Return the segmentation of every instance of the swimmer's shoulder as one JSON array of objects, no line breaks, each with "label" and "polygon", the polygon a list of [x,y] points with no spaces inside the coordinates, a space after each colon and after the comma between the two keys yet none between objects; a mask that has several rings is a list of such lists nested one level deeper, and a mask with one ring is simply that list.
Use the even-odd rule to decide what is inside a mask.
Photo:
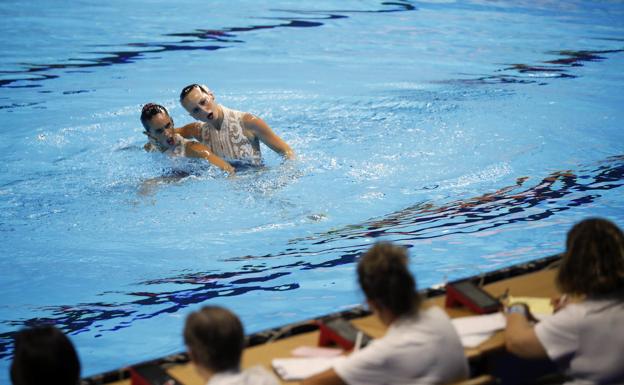
[{"label": "swimmer's shoulder", "polygon": [[193,122],[176,129],[176,133],[186,138],[200,138],[201,136],[202,129],[203,123],[199,122]]}]

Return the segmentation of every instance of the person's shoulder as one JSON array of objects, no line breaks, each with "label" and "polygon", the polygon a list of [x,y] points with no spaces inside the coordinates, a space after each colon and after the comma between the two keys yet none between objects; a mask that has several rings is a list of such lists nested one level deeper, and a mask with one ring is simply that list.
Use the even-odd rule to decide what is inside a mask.
[{"label": "person's shoulder", "polygon": [[248,112],[238,112],[242,114],[242,118],[245,123],[255,123],[259,121],[260,119],[259,117],[252,113]]},{"label": "person's shoulder", "polygon": [[587,313],[592,311],[596,306],[600,306],[599,302],[585,299],[585,300],[578,302],[572,302],[567,304],[558,311],[552,315],[554,316],[567,317],[584,317]]},{"label": "person's shoulder", "polygon": [[245,117],[245,115],[249,114],[248,112],[232,108],[227,107],[221,104],[218,105],[221,109],[224,115],[234,116],[235,117],[237,116],[243,118]]},{"label": "person's shoulder", "polygon": [[450,318],[443,309],[437,306],[431,306],[420,310],[416,315],[403,317],[391,325],[392,332],[386,335],[392,335],[394,343],[402,344],[407,343],[413,345],[425,345],[429,344],[433,341],[449,338],[455,338],[456,332]]},{"label": "person's shoulder", "polygon": [[242,116],[242,122],[245,129],[250,131],[255,135],[261,133],[265,133],[269,128],[267,124],[259,117],[253,114],[248,112],[244,112]]},{"label": "person's shoulder", "polygon": [[535,326],[535,331],[541,342],[544,338],[545,333],[550,333],[554,330],[567,329],[578,329],[585,318],[589,308],[586,301],[575,303],[570,303],[559,310],[557,312],[542,319]]},{"label": "person's shoulder", "polygon": [[443,324],[441,325],[451,324],[451,320],[449,316],[445,310],[438,306],[433,305],[429,307],[421,309],[419,314],[418,321],[421,322],[436,324]]},{"label": "person's shoulder", "polygon": [[441,319],[439,318],[447,319],[451,319],[448,315],[445,310],[438,306],[434,305],[422,310],[423,314],[426,314],[434,318],[436,318]]},{"label": "person's shoulder", "polygon": [[566,306],[561,310],[565,310],[569,306],[578,312],[582,313],[583,316],[590,315],[597,315],[603,313],[612,313],[617,314],[622,318],[624,315],[624,301],[622,298],[611,296],[601,296],[603,297],[592,298],[588,298],[581,302],[577,303],[573,303]]}]

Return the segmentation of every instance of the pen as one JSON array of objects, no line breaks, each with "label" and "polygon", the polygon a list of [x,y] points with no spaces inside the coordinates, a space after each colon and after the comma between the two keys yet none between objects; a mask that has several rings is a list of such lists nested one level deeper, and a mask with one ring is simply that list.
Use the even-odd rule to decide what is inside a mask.
[{"label": "pen", "polygon": [[354,351],[356,351],[360,349],[363,337],[363,335],[362,331],[358,331],[358,333],[357,333],[354,347]]},{"label": "pen", "polygon": [[508,300],[509,296],[509,288],[506,288],[503,294],[499,297],[499,301],[505,305],[507,305],[504,303]]}]

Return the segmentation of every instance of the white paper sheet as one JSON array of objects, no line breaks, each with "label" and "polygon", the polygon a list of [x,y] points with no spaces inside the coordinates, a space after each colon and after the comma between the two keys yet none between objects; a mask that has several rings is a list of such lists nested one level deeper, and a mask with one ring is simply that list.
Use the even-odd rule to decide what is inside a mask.
[{"label": "white paper sheet", "polygon": [[297,358],[281,358],[272,360],[272,365],[275,371],[283,380],[288,381],[301,380],[324,371],[332,367],[337,362],[344,359],[344,355],[339,357],[333,357]]},{"label": "white paper sheet", "polygon": [[461,317],[452,319],[452,322],[460,336],[463,335],[479,334],[496,332],[505,328],[506,322],[504,315],[500,312],[484,315]]},{"label": "white paper sheet", "polygon": [[461,343],[464,348],[472,348],[476,347],[487,340],[488,339],[493,336],[494,333],[486,333],[482,334],[474,334],[462,336],[460,336]]},{"label": "white paper sheet", "polygon": [[506,322],[504,315],[499,312],[496,313],[483,315],[462,317],[452,319],[452,322],[465,348],[472,348],[477,346],[485,341],[498,331],[505,328]]},{"label": "white paper sheet", "polygon": [[342,349],[332,348],[319,347],[315,346],[299,346],[291,351],[292,356],[297,357],[336,357],[345,353]]}]

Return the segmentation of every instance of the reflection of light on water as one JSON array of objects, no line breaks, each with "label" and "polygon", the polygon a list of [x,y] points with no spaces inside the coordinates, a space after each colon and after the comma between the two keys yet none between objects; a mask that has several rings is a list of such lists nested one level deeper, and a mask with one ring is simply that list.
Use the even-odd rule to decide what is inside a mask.
[{"label": "reflection of light on water", "polygon": [[[127,105],[129,106],[124,106],[116,110],[112,111],[97,112],[93,113],[93,117],[97,119],[106,119],[118,117],[130,117],[134,118],[141,112],[142,105]],[[169,110],[178,106],[173,100],[166,102],[162,102],[160,103]],[[137,118],[137,125],[140,125],[140,123]]]},{"label": "reflection of light on water", "polygon": [[232,235],[237,234],[245,234],[263,232],[273,230],[277,230],[282,229],[288,227],[292,227],[296,225],[293,223],[272,223],[261,226],[258,226],[253,228],[247,229],[241,229],[237,231],[232,233]]},{"label": "reflection of light on water", "polygon": [[386,195],[382,192],[367,192],[369,193],[361,194],[359,197],[360,199],[365,200],[376,200],[383,199],[385,196]]},{"label": "reflection of light on water", "polygon": [[507,162],[503,162],[488,166],[483,169],[473,173],[461,176],[456,179],[438,182],[436,184],[437,188],[442,189],[450,189],[468,186],[479,182],[488,181],[495,181],[511,174],[513,170]]},{"label": "reflection of light on water", "polygon": [[359,182],[377,179],[390,176],[396,171],[388,165],[384,163],[379,163],[363,162],[358,168],[349,170],[348,175],[352,176],[355,180]]}]

